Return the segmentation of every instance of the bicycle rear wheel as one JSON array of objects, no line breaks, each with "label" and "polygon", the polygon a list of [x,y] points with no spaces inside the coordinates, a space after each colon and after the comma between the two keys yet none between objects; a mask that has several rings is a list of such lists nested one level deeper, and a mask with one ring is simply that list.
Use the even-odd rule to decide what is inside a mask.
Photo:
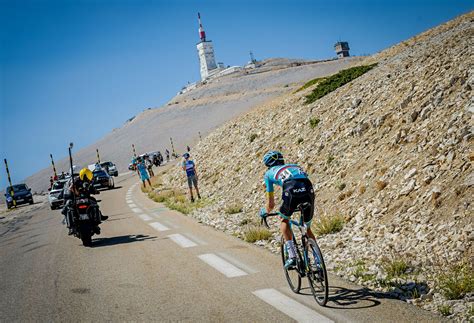
[{"label": "bicycle rear wheel", "polygon": [[298,294],[301,288],[301,278],[299,273],[297,269],[297,266],[293,268],[286,269],[284,266],[286,261],[288,258],[288,252],[286,251],[284,238],[282,236],[281,243],[281,250],[282,262],[285,275],[288,283],[292,291]]},{"label": "bicycle rear wheel", "polygon": [[312,239],[308,239],[305,248],[306,257],[307,265],[306,267],[309,284],[313,295],[317,303],[322,306],[325,306],[328,300],[328,293],[329,289],[327,273],[325,265],[322,254],[319,247],[316,242]]}]

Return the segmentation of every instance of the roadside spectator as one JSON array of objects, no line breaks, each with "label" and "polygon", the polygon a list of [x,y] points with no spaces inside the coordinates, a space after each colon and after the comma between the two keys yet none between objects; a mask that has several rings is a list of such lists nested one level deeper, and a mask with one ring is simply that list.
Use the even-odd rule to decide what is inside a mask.
[{"label": "roadside spectator", "polygon": [[194,202],[194,198],[192,188],[193,184],[196,191],[199,200],[201,198],[198,187],[198,180],[195,163],[191,160],[190,159],[190,154],[188,153],[183,154],[184,160],[182,164],[182,169],[186,172],[189,190],[190,194],[191,202]]},{"label": "roadside spectator", "polygon": [[187,152],[190,152],[191,149],[188,144],[187,148]]},{"label": "roadside spectator", "polygon": [[53,176],[51,176],[50,179],[50,191],[52,188],[54,183]]},{"label": "roadside spectator", "polygon": [[151,184],[148,172],[147,171],[145,164],[141,157],[139,157],[138,156],[136,168],[137,166],[137,172],[139,175],[144,187],[146,188],[146,182],[144,181],[147,181],[151,188]]},{"label": "roadside spectator", "polygon": [[151,177],[154,177],[154,173],[152,167],[153,169],[153,164],[150,160],[149,156],[147,155],[144,157],[145,161],[145,165],[147,168],[148,172]]},{"label": "roadside spectator", "polygon": [[166,159],[168,163],[170,158],[170,153],[168,149],[166,149]]}]

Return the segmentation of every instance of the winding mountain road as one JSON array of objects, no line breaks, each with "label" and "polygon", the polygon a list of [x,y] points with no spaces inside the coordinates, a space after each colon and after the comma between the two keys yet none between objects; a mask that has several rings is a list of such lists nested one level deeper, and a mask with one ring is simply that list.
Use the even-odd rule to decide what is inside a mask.
[{"label": "winding mountain road", "polygon": [[51,211],[47,203],[38,204],[34,207],[19,208],[4,215],[15,219],[0,226],[0,321],[184,321],[307,322],[432,322],[440,320],[436,316],[405,303],[348,283],[330,275],[331,294],[327,307],[320,307],[313,299],[308,288],[298,295],[291,292],[284,277],[279,256],[199,223],[195,219],[184,216],[148,199],[140,190],[136,174],[127,174],[116,178],[116,189],[102,192],[98,197],[102,211],[111,217],[102,226],[102,235],[94,237],[94,248],[84,248],[79,239],[68,236],[59,210]]}]

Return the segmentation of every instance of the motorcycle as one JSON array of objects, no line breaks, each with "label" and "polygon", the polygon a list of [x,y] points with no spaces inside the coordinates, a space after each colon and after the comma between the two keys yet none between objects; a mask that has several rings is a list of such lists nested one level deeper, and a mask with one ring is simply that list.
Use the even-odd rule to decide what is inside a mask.
[{"label": "motorcycle", "polygon": [[[95,234],[100,234],[100,229],[99,225],[101,222],[102,215],[96,200],[84,192],[90,192],[94,187],[90,188],[88,183],[84,183],[84,187],[80,191],[80,193],[75,200],[69,200],[69,202],[66,220],[69,228],[72,228],[72,234],[76,237],[82,240],[83,245],[87,247],[92,247],[92,236]],[[101,194],[97,191],[93,191],[94,194]]]}]

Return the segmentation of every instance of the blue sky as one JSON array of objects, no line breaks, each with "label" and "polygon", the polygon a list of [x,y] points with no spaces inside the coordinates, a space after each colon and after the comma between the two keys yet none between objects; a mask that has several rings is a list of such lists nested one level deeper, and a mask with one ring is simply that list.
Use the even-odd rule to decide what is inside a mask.
[{"label": "blue sky", "polygon": [[[196,12],[200,11],[208,38],[214,41],[217,60],[229,65],[242,65],[248,61],[248,52],[252,50],[256,58],[282,57],[315,59],[333,57],[333,44],[338,40],[349,40],[352,54],[357,55],[376,52],[473,9],[473,2],[460,0],[388,1],[289,1],[153,1],[131,0],[42,0],[28,1],[0,0],[0,157],[9,159],[13,181],[18,181],[49,165],[50,152],[58,159],[66,156],[68,142],[74,141],[76,149],[87,146],[144,109],[165,104],[185,83],[199,80],[199,65],[195,46],[198,40]],[[0,169],[0,188],[6,185],[5,171]]]}]

